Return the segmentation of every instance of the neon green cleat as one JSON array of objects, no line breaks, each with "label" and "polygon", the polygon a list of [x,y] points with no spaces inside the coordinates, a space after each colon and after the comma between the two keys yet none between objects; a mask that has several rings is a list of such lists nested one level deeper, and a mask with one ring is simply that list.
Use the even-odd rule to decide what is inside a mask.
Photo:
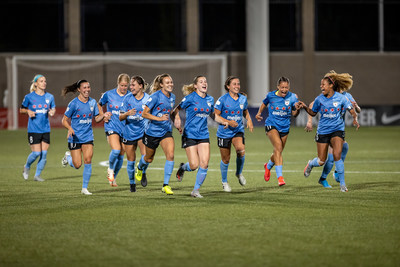
[{"label": "neon green cleat", "polygon": [[143,171],[137,168],[135,174],[135,178],[136,180],[141,181],[142,179]]},{"label": "neon green cleat", "polygon": [[168,185],[167,185],[162,188],[162,192],[167,194],[168,195],[172,195],[174,194],[170,186]]}]

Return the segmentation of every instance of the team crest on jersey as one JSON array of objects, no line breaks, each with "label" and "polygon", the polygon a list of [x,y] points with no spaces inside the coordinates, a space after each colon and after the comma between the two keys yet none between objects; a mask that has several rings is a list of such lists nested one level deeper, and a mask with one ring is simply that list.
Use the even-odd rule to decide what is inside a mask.
[{"label": "team crest on jersey", "polygon": [[207,104],[210,108],[211,107],[211,103],[209,102],[207,102]]},{"label": "team crest on jersey", "polygon": [[241,110],[242,109],[244,108],[244,104],[241,104],[239,105]]},{"label": "team crest on jersey", "polygon": [[51,100],[47,99],[45,101],[48,105],[50,101]]},{"label": "team crest on jersey", "polygon": [[336,107],[340,104],[337,102],[333,102],[333,106]]},{"label": "team crest on jersey", "polygon": [[94,108],[92,105],[90,108],[91,112],[93,112]]},{"label": "team crest on jersey", "polygon": [[290,103],[290,101],[289,100],[285,100],[285,102],[284,102],[287,107]]}]

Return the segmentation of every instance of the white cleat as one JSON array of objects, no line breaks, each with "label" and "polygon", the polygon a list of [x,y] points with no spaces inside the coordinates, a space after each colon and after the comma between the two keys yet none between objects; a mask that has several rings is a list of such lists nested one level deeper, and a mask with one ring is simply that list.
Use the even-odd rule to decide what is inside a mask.
[{"label": "white cleat", "polygon": [[35,176],[34,179],[34,181],[42,182],[46,180],[43,179],[39,176]]},{"label": "white cleat", "polygon": [[203,197],[199,192],[199,190],[194,190],[191,192],[191,196],[195,198],[203,198]]},{"label": "white cleat", "polygon": [[68,164],[68,159],[67,161],[68,156],[72,155],[70,153],[70,151],[66,151],[64,157],[62,159],[61,163],[63,167],[66,167]]},{"label": "white cleat", "polygon": [[348,192],[348,190],[346,186],[344,185],[340,185],[340,191],[343,192]]},{"label": "white cleat", "polygon": [[82,188],[81,193],[85,195],[92,195],[92,193],[87,190],[89,189],[85,188]]},{"label": "white cleat", "polygon": [[231,192],[231,188],[227,182],[222,182],[223,190],[226,192]]},{"label": "white cleat", "polygon": [[237,177],[240,184],[241,185],[243,186],[246,185],[246,181],[245,177],[241,174],[236,174],[236,178]]},{"label": "white cleat", "polygon": [[28,180],[30,168],[26,168],[24,164],[23,174],[22,172],[22,174],[24,179],[27,180]]}]

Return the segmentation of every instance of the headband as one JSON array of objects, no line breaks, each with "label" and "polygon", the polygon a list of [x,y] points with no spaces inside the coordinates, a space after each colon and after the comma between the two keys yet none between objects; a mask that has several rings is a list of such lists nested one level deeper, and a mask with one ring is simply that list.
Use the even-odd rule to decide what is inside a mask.
[{"label": "headband", "polygon": [[333,85],[335,83],[333,79],[329,76],[325,76],[332,82]]},{"label": "headband", "polygon": [[39,74],[35,76],[33,82],[35,82],[36,83],[39,78],[44,77],[43,75]]}]

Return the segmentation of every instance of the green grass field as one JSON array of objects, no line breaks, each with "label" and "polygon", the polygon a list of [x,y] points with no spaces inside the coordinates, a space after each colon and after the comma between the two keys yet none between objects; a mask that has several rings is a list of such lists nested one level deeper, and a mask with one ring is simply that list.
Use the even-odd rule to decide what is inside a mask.
[{"label": "green grass field", "polygon": [[[92,196],[80,195],[83,169],[62,168],[60,162],[66,150],[66,130],[54,129],[51,134],[51,143],[47,164],[42,176],[46,181],[42,183],[32,181],[36,163],[32,165],[30,178],[26,182],[22,177],[22,168],[30,151],[25,130],[13,131],[0,131],[1,152],[0,157],[0,266],[201,266],[400,266],[400,127],[361,128],[358,132],[349,126],[345,136],[351,147],[345,163],[348,193],[341,193],[338,185],[330,175],[328,180],[334,189],[324,189],[317,182],[323,168],[315,168],[309,178],[304,178],[303,171],[307,161],[316,156],[316,146],[313,140],[314,133],[305,133],[302,128],[292,128],[284,154],[284,175],[287,185],[279,189],[274,171],[268,184],[263,180],[263,164],[273,150],[262,128],[256,128],[254,133],[246,132],[246,160],[244,172],[248,184],[244,187],[240,186],[234,174],[237,159],[233,152],[228,179],[232,188],[231,194],[222,191],[219,168],[220,158],[213,129],[211,133],[211,157],[208,175],[201,190],[204,199],[194,199],[190,197],[196,173],[186,173],[183,182],[177,183],[174,171],[170,184],[175,194],[169,197],[161,193],[165,158],[161,149],[157,151],[155,160],[148,170],[149,185],[143,189],[139,184],[137,193],[130,193],[125,164],[117,179],[119,187],[111,189],[106,178],[106,167],[99,164],[108,160],[109,149],[102,129],[95,130],[95,147],[92,176],[89,186]],[[176,143],[175,168],[187,160],[178,135],[174,132]]]}]

